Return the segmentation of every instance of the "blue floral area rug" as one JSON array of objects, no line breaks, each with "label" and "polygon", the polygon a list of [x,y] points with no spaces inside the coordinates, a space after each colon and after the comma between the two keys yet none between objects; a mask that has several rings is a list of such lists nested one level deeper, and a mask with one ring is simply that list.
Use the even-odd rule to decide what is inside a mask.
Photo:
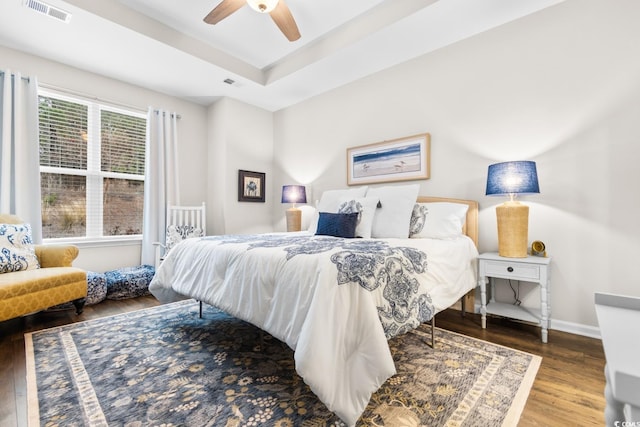
[{"label": "blue floral area rug", "polygon": [[[287,346],[251,325],[206,305],[202,320],[198,316],[198,303],[191,300],[26,334],[28,406],[30,425],[55,426],[222,426],[226,427],[257,426],[295,427],[340,426],[345,425],[323,405],[295,372],[293,354]],[[429,348],[430,325],[423,325],[415,331],[391,340],[390,344],[398,373],[387,381],[373,396],[357,426],[508,426],[517,424],[541,360],[536,356],[436,328],[436,349]]]}]

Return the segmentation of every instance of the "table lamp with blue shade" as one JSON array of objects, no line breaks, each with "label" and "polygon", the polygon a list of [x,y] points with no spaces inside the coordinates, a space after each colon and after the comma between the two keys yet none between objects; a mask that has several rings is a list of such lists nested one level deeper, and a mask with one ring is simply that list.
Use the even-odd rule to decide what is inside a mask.
[{"label": "table lamp with blue shade", "polygon": [[498,234],[499,255],[504,257],[521,258],[527,257],[528,239],[528,221],[529,207],[515,200],[516,195],[540,193],[535,162],[531,161],[511,161],[489,165],[486,189],[486,195],[510,195],[510,200],[501,205],[496,207]]},{"label": "table lamp with blue shade", "polygon": [[284,185],[282,189],[282,196],[281,203],[292,203],[292,207],[286,210],[286,215],[287,231],[301,231],[301,222],[302,214],[301,210],[295,207],[295,203],[307,203],[305,186],[299,185]]}]

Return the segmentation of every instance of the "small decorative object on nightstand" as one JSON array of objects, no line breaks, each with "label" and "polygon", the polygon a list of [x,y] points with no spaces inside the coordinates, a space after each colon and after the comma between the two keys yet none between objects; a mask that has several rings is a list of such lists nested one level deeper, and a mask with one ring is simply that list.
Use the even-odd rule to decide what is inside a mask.
[{"label": "small decorative object on nightstand", "polygon": [[[550,313],[550,267],[551,257],[528,256],[524,258],[508,258],[499,256],[498,253],[483,253],[478,258],[478,282],[481,292],[481,305],[482,329],[486,328],[486,313],[492,314],[530,322],[538,323],[541,327],[542,342],[547,344]],[[538,310],[517,305],[495,302],[495,282],[490,278],[497,278],[537,283],[540,287],[540,309]],[[488,278],[491,286],[491,301],[487,305],[486,296],[486,284]]]}]

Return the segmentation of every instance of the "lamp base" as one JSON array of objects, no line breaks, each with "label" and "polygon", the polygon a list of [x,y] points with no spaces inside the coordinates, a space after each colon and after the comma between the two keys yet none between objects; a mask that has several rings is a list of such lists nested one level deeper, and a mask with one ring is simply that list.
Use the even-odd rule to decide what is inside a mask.
[{"label": "lamp base", "polygon": [[291,208],[286,210],[286,214],[287,232],[301,231],[301,224],[302,210],[295,208]]},{"label": "lamp base", "polygon": [[527,257],[528,242],[528,219],[529,207],[516,201],[510,201],[496,207],[496,211],[498,232],[498,254],[503,257],[519,258],[523,258]]}]

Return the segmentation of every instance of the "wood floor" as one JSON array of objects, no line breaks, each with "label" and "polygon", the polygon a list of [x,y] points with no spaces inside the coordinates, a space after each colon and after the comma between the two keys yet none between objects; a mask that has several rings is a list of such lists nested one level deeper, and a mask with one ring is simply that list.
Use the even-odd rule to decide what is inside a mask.
[{"label": "wood floor", "polygon": [[[550,330],[548,344],[541,344],[539,328],[496,318],[489,319],[486,331],[481,329],[479,315],[468,315],[463,319],[456,310],[447,310],[437,315],[436,326],[445,329],[542,356],[542,363],[518,426],[604,426],[604,354],[600,340]],[[86,307],[82,316],[76,316],[72,310],[60,312],[43,312],[17,319],[0,322],[0,427],[27,426],[24,333],[74,322],[118,314],[159,304],[152,296],[121,301],[106,301],[94,306]]]}]

